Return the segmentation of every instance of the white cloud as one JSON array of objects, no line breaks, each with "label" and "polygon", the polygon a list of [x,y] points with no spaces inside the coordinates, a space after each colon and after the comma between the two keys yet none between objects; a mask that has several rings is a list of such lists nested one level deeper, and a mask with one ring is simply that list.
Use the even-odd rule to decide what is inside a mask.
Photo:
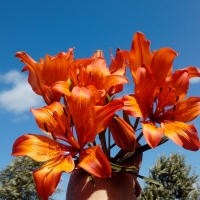
[{"label": "white cloud", "polygon": [[[23,114],[23,113],[28,111],[29,113],[30,108],[33,107],[35,108],[43,106],[43,101],[42,97],[37,95],[33,92],[31,87],[28,83],[27,80],[27,76],[15,70],[12,70],[5,74],[0,76],[1,91],[0,92],[0,106],[3,110],[12,112],[16,114]],[[4,87],[6,88],[4,90],[3,86]]]},{"label": "white cloud", "polygon": [[200,78],[198,77],[190,79],[190,82],[191,84],[200,83]]}]

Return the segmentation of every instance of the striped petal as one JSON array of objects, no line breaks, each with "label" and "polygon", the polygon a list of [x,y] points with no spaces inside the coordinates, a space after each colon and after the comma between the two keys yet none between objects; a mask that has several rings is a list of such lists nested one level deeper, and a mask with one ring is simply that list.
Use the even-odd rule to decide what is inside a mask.
[{"label": "striped petal", "polygon": [[148,113],[148,111],[146,107],[143,103],[144,102],[141,102],[137,96],[133,95],[129,95],[131,96],[123,96],[122,101],[123,99],[124,105],[123,110],[125,110],[126,111],[128,115],[130,115],[134,117],[143,117],[145,119],[147,117]]},{"label": "striped petal", "polygon": [[[31,109],[31,111],[33,114],[37,123],[38,127],[44,132],[51,135],[52,132],[57,136],[65,137],[66,136],[65,131],[65,127],[67,127],[68,120],[65,111],[64,113],[65,107],[65,106],[59,102],[53,102],[51,105],[43,107],[44,108],[35,109]],[[53,115],[53,114],[55,111],[63,123],[63,127],[60,126],[54,118]]]},{"label": "striped petal", "polygon": [[36,186],[36,189],[39,196],[44,200],[48,200],[48,197],[52,195],[56,188],[60,180],[63,171],[68,173],[72,171],[73,171],[74,167],[75,167],[74,162],[71,156],[70,155],[66,156],[61,156],[61,155],[49,161],[44,165],[40,168],[34,171],[33,175]]},{"label": "striped petal", "polygon": [[186,124],[182,122],[178,122],[176,121],[172,122],[168,121],[169,122],[165,122],[161,123],[161,127],[162,126],[164,130],[164,134],[172,140],[178,145],[181,146],[186,149],[193,151],[197,151],[200,147],[200,143],[197,130],[193,124]]},{"label": "striped petal", "polygon": [[45,85],[50,86],[57,81],[67,81],[67,80],[69,76],[69,68],[73,60],[73,53],[74,49],[69,49],[68,52],[61,52],[56,55],[57,56],[52,56],[46,55],[46,58],[44,62],[44,66],[43,68],[42,75]]},{"label": "striped petal", "polygon": [[93,114],[95,121],[94,131],[93,132],[89,132],[91,133],[88,139],[91,142],[93,142],[95,138],[96,134],[100,133],[101,132],[107,128],[110,124],[115,113],[123,108],[123,101],[119,99],[115,99],[117,100],[114,100],[104,106],[95,106],[93,109]]},{"label": "striped petal", "polygon": [[167,77],[171,75],[172,71],[172,64],[175,57],[179,55],[172,49],[170,48],[161,48],[155,53],[152,59],[151,65],[150,67],[153,73],[155,78],[157,81],[158,85]]},{"label": "striped petal", "polygon": [[28,70],[29,72],[29,74],[28,81],[31,86],[33,91],[37,94],[40,95],[44,95],[44,93],[45,87],[43,83],[42,85],[42,71],[43,65],[42,63],[38,63],[34,60],[25,52],[17,52],[15,55],[15,57],[19,58],[21,62],[25,63],[27,66],[22,69],[23,72]]},{"label": "striped petal", "polygon": [[158,96],[158,104],[157,106],[161,109],[166,106],[169,106],[174,104],[178,101],[179,101],[185,97],[188,91],[189,85],[189,76],[187,71],[185,70],[186,71],[181,70],[183,71],[175,71],[171,76],[167,77],[163,84],[161,84],[160,89]]},{"label": "striped petal", "polygon": [[106,76],[104,80],[104,89],[107,91],[113,86],[126,83],[129,83],[128,77],[127,79],[125,76],[115,75],[114,74],[112,75]]},{"label": "striped petal", "polygon": [[110,177],[111,173],[111,168],[106,156],[105,155],[100,148],[100,146],[96,146],[81,150],[79,160],[80,158],[80,162],[78,166],[82,168],[89,173],[97,177],[102,178],[106,178]]},{"label": "striped petal", "polygon": [[145,138],[147,142],[151,147],[151,148],[155,148],[157,146],[161,139],[163,132],[163,128],[159,127],[160,128],[156,127],[156,126],[153,122],[149,121],[145,122],[142,122],[143,132]]},{"label": "striped petal", "polygon": [[59,82],[55,82],[51,87],[51,89],[58,92],[62,94],[64,94],[68,96],[70,95],[69,86],[68,82],[67,81],[63,82],[65,81],[57,81]]},{"label": "striped petal", "polygon": [[135,78],[137,69],[143,65],[145,65],[149,66],[151,61],[152,55],[150,51],[150,41],[148,40],[146,40],[145,35],[140,32],[137,32],[134,36],[132,43],[131,50],[130,52],[124,51],[120,51],[119,53],[127,59],[129,60],[129,64],[132,75],[135,80]]},{"label": "striped petal", "polygon": [[112,133],[113,138],[118,147],[119,147],[125,150],[126,151],[134,151],[135,149],[136,143],[136,139],[135,134],[133,128],[120,117],[116,115],[117,116],[114,116],[110,125],[111,126],[109,126]]},{"label": "striped petal", "polygon": [[56,157],[61,154],[65,153],[65,152],[69,151],[70,147],[61,144],[52,139],[49,138],[45,136],[40,135],[28,134],[27,134],[20,137],[14,142],[12,151],[12,155],[15,156],[20,156],[24,155],[28,156],[33,159],[37,161],[46,161]]},{"label": "striped petal", "polygon": [[78,139],[78,142],[82,148],[88,141],[87,140],[89,133],[90,135],[91,130],[94,130],[94,120],[93,113],[92,109],[95,104],[94,98],[92,96],[92,92],[84,87],[81,87],[75,86],[72,91],[70,97],[68,98],[69,110],[70,113],[73,119],[74,126],[75,126]]},{"label": "striped petal", "polygon": [[189,97],[189,98],[179,102],[170,109],[165,112],[165,113],[158,118],[161,120],[170,120],[174,121],[189,122],[195,119],[200,113],[200,98],[198,97]]}]

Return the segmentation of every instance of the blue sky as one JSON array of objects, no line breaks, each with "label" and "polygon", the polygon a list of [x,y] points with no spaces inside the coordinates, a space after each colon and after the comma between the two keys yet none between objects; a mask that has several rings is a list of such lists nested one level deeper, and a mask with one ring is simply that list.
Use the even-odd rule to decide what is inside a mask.
[{"label": "blue sky", "polygon": [[[174,69],[179,69],[192,65],[200,68],[200,61],[199,57],[200,53],[200,14],[199,10],[200,4],[198,0],[180,2],[171,0],[165,1],[154,0],[138,1],[128,0],[118,4],[119,1],[49,1],[13,1],[2,1],[0,9],[0,114],[0,132],[1,136],[0,145],[0,169],[10,163],[12,157],[10,156],[13,142],[21,135],[27,133],[41,133],[29,111],[30,108],[37,108],[43,106],[42,98],[36,95],[27,83],[27,73],[20,73],[23,66],[13,55],[18,51],[25,51],[33,58],[37,61],[46,54],[54,55],[61,51],[67,51],[70,47],[75,47],[75,58],[89,57],[97,49],[102,49],[109,65],[110,62],[109,55],[109,47],[115,52],[117,47],[129,50],[133,35],[137,31],[142,31],[151,42],[151,50],[169,46],[181,54],[176,58],[174,64]],[[187,162],[196,168],[196,172],[200,174],[199,164],[200,152],[190,152],[183,149],[170,142],[156,149],[150,151],[144,154],[143,164],[140,173],[148,177],[149,167],[153,165],[158,155],[179,151],[187,157]],[[200,95],[200,82],[197,81],[191,84],[189,95]],[[200,133],[200,120],[196,119],[194,122]],[[64,180],[61,186],[66,187],[68,176],[64,176]],[[61,194],[60,199],[64,199],[64,194]]]}]

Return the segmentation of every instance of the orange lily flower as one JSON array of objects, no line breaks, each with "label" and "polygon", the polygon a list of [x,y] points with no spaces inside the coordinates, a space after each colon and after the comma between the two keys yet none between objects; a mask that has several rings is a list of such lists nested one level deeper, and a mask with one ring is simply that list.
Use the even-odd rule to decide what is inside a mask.
[{"label": "orange lily flower", "polygon": [[[189,86],[189,79],[191,78],[200,76],[200,71],[195,67],[190,67],[180,70],[178,70],[172,73],[172,64],[174,59],[178,54],[173,49],[167,48],[161,48],[156,52],[150,53],[150,43],[142,33],[136,33],[133,40],[131,50],[130,52],[124,51],[118,52],[124,57],[129,60],[129,64],[135,86],[135,94],[133,95],[123,97],[124,103],[124,108],[128,114],[137,117],[141,117],[145,120],[142,121],[143,133],[148,144],[153,148],[157,146],[163,134],[164,134],[171,139],[177,144],[187,149],[195,151],[200,148],[200,144],[197,131],[193,124],[185,124],[196,118],[200,113],[200,97],[192,97],[185,99]],[[157,123],[161,125],[161,127],[157,127]]]},{"label": "orange lily flower", "polygon": [[47,104],[48,105],[54,101],[59,101],[61,97],[61,94],[55,91],[51,91],[51,86],[54,82],[59,81],[66,81],[68,80],[69,72],[69,67],[71,64],[73,60],[73,49],[69,49],[67,53],[61,52],[56,56],[52,56],[46,55],[46,59],[41,59],[39,63],[32,59],[29,55],[24,52],[18,52],[14,55],[27,65],[21,70],[24,71],[29,71],[29,74],[28,81],[32,88],[35,93],[42,96]]},{"label": "orange lily flower", "polygon": [[[102,58],[102,53],[97,53],[100,51],[97,51],[93,56],[92,58],[88,59],[75,60],[71,66],[70,69],[70,87],[68,82],[60,81],[54,84],[52,88],[55,90],[68,96],[73,87],[77,86],[80,87],[84,87],[93,92],[91,93],[94,97],[96,105],[105,105],[105,100],[106,94],[113,94],[119,91],[118,89],[114,91],[113,87],[116,85],[120,85],[125,83],[129,83],[129,80],[124,76],[116,74],[111,74],[108,68],[107,68],[105,59]],[[112,92],[109,91],[111,90]]]},{"label": "orange lily flower", "polygon": [[[51,139],[48,137],[40,135],[28,134],[20,137],[14,142],[12,156],[17,156],[26,155],[37,161],[47,161],[42,167],[34,171],[34,178],[38,194],[45,200],[53,193],[59,182],[62,172],[70,172],[74,170],[75,164],[73,158],[79,152],[79,163],[77,167],[82,168],[93,175],[102,178],[108,178],[111,174],[111,167],[105,155],[99,146],[95,146],[87,148],[84,148],[87,143],[92,140],[97,134],[105,129],[110,123],[115,112],[123,107],[123,102],[120,100],[115,100],[104,106],[93,106],[92,99],[84,93],[88,92],[86,88],[75,87],[72,92],[71,96],[69,99],[69,103],[72,108],[68,110],[65,106],[58,102],[54,102],[50,105],[40,109],[31,109],[32,112],[40,129],[46,133],[51,134],[55,140]],[[74,136],[73,127],[70,127],[70,116],[72,116],[77,137]],[[61,144],[58,140],[63,141]]]},{"label": "orange lily flower", "polygon": [[[109,70],[106,66],[106,62],[103,58],[103,54],[102,51],[96,51],[93,55],[91,60],[87,59],[79,60],[74,61],[73,65],[71,65],[70,73],[71,81],[71,86],[66,82],[62,82],[60,81],[54,84],[52,88],[61,93],[65,94],[66,102],[68,108],[73,119],[74,124],[77,130],[78,129],[80,122],[79,115],[76,114],[77,107],[80,107],[79,104],[84,101],[84,104],[90,105],[86,112],[84,105],[82,110],[77,111],[85,114],[82,120],[86,120],[83,124],[89,123],[93,123],[92,120],[88,122],[87,117],[92,109],[95,105],[106,105],[106,94],[113,94],[121,89],[124,83],[128,83],[128,79],[122,75],[126,74],[120,67],[122,64],[117,65],[116,61],[114,66],[118,67],[118,74],[111,74]],[[93,142],[95,138],[95,134],[90,134],[90,136],[83,135],[81,136],[87,138],[88,141]],[[121,56],[118,56],[117,59],[118,63],[124,63],[125,59]],[[114,137],[117,132],[111,132],[115,140],[119,136]],[[134,143],[134,136],[131,136],[131,142],[129,143]],[[123,133],[121,133],[121,137],[125,142],[125,138],[123,138]],[[108,123],[114,123],[114,120],[112,120]],[[77,135],[80,132],[77,131]],[[84,131],[88,133],[90,131]],[[125,68],[125,65],[122,66]],[[75,118],[78,116],[78,119]],[[133,146],[131,149],[135,147]],[[127,147],[124,148],[127,149]]]}]

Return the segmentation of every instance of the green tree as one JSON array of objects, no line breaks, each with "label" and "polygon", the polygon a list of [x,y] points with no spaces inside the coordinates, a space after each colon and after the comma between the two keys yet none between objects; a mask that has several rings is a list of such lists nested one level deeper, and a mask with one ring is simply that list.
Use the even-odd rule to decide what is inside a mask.
[{"label": "green tree", "polygon": [[156,161],[155,165],[150,168],[150,178],[155,180],[163,185],[162,187],[148,182],[146,182],[143,190],[140,196],[139,200],[195,200],[200,200],[200,189],[198,183],[198,175],[195,174],[194,170],[191,174],[191,165],[186,165],[185,160],[185,156],[181,155],[177,153],[173,153],[168,157],[164,155],[160,156]]},{"label": "green tree", "polygon": [[[28,157],[24,156],[20,157],[18,157],[14,159],[13,160],[8,166],[1,171],[0,172],[0,200],[41,200],[41,199],[37,194],[36,190],[35,189],[35,185],[32,174],[33,170],[34,170],[40,167],[43,163],[39,162],[37,162]],[[60,192],[59,188],[58,190],[57,188],[56,192]]]}]

